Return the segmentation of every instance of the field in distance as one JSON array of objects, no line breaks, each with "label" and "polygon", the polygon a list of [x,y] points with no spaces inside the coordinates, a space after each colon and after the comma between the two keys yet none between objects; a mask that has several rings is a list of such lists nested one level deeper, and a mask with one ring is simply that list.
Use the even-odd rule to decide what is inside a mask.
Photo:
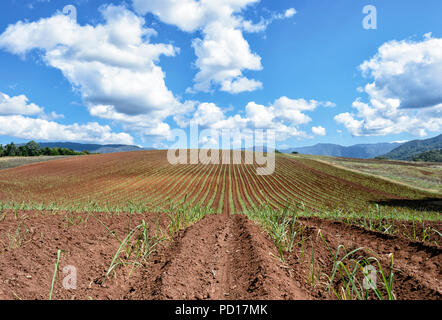
[{"label": "field in distance", "polygon": [[349,169],[382,177],[401,183],[404,183],[412,187],[420,188],[432,192],[442,194],[442,163],[424,162],[401,161],[395,160],[378,160],[345,158],[322,156],[299,155],[299,157],[314,159]]},{"label": "field in distance", "polygon": [[0,170],[5,169],[13,168],[29,164],[54,160],[63,159],[72,156],[40,156],[38,157],[0,157]]},{"label": "field in distance", "polygon": [[87,208],[93,206],[112,211],[132,209],[132,211],[161,210],[184,201],[191,206],[199,205],[213,209],[216,213],[240,213],[253,208],[268,206],[276,209],[291,206],[301,206],[314,210],[332,210],[337,209],[360,212],[378,205],[387,208],[393,208],[398,215],[414,209],[428,209],[431,213],[438,210],[431,205],[438,194],[415,189],[374,177],[367,176],[326,164],[309,158],[280,155],[276,157],[275,171],[272,175],[260,176],[256,174],[257,164],[249,165],[198,164],[174,165],[169,164],[166,151],[143,151],[137,152],[96,155],[69,158],[48,162],[38,163],[0,171],[0,201],[10,205],[24,203],[30,208]]}]

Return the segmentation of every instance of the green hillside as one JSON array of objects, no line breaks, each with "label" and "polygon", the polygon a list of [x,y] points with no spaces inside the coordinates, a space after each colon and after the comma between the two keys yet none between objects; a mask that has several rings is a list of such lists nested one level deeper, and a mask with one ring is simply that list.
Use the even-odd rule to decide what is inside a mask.
[{"label": "green hillside", "polygon": [[439,150],[433,150],[421,153],[422,154],[417,155],[412,158],[413,161],[432,162],[442,162],[442,149],[437,149]]},{"label": "green hillside", "polygon": [[389,159],[400,160],[411,160],[415,157],[419,155],[430,151],[442,149],[442,134],[433,138],[422,140],[416,140],[408,142],[396,148],[390,152],[382,156]]}]

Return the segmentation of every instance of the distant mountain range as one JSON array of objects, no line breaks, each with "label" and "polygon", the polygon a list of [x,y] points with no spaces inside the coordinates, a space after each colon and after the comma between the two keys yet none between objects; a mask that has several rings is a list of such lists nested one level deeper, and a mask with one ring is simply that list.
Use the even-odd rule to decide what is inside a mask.
[{"label": "distant mountain range", "polygon": [[[279,151],[285,153],[291,153],[295,151],[301,154],[305,154],[340,157],[367,159],[378,157],[383,157],[394,160],[411,160],[425,153],[435,150],[442,150],[442,134],[433,138],[422,140],[416,140],[404,143],[387,143],[365,144],[358,144],[351,146],[343,146],[335,144],[317,144],[313,146],[292,148]],[[48,147],[50,148],[59,147],[71,149],[78,152],[85,151],[93,153],[110,153],[136,151],[149,150],[141,148],[137,146],[116,144],[103,145],[97,144],[87,144],[67,142],[46,142],[38,144],[43,148]],[[261,151],[263,147],[254,147],[246,150]],[[264,147],[264,152],[271,151]]]},{"label": "distant mountain range", "polygon": [[401,146],[401,143],[377,143],[375,144],[359,144],[351,146],[343,146],[335,144],[318,144],[313,146],[305,147],[292,148],[284,150],[281,150],[281,152],[288,153],[297,152],[301,154],[319,155],[326,156],[367,159],[372,158],[386,154],[398,147]]},{"label": "distant mountain range", "polygon": [[63,148],[71,149],[77,152],[86,151],[93,153],[112,153],[121,152],[138,151],[145,150],[137,146],[113,144],[108,145],[90,144],[86,144],[67,142],[52,142],[48,143],[38,143],[43,148],[47,147],[52,148],[56,147]]},{"label": "distant mountain range", "polygon": [[410,141],[396,148],[390,152],[389,152],[382,156],[389,159],[400,160],[410,160],[424,153],[435,150],[442,150],[442,134],[433,138],[422,140],[416,140]]}]

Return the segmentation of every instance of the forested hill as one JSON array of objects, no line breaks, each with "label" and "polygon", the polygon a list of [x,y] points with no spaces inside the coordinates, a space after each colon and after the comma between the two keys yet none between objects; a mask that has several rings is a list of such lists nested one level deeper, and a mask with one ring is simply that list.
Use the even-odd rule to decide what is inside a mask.
[{"label": "forested hill", "polygon": [[442,149],[442,134],[433,138],[422,140],[414,140],[406,143],[396,148],[390,152],[382,156],[389,159],[400,160],[411,160],[418,155],[429,151],[438,150]]}]

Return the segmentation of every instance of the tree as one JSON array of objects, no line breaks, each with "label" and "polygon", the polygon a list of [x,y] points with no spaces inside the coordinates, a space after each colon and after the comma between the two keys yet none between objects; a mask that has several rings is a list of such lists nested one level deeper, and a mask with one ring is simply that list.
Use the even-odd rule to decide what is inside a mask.
[{"label": "tree", "polygon": [[27,150],[26,146],[20,146],[18,149],[17,154],[15,155],[25,157],[29,156],[28,150]]},{"label": "tree", "polygon": [[35,141],[31,141],[27,143],[25,147],[26,147],[28,156],[37,156],[41,155],[41,149],[40,145],[36,142]]},{"label": "tree", "polygon": [[60,154],[67,155],[76,155],[80,154],[71,149],[63,148],[62,151],[63,149],[63,153]]},{"label": "tree", "polygon": [[298,152],[294,151],[291,153],[295,155],[300,154]]},{"label": "tree", "polygon": [[50,150],[52,150],[48,147],[46,147],[42,149],[42,155],[49,156],[50,154]]},{"label": "tree", "polygon": [[36,141],[31,141],[26,144],[18,147],[12,142],[4,147],[0,144],[0,157],[5,156],[12,156],[10,157],[19,156],[27,157],[44,155],[47,156],[54,156],[65,155],[70,156],[91,154],[87,151],[81,152],[77,152],[71,149],[59,147],[50,148],[48,147],[42,148]]},{"label": "tree", "polygon": [[56,156],[60,155],[59,148],[50,148],[49,151],[50,149],[49,154],[51,156]]},{"label": "tree", "polygon": [[17,156],[18,152],[18,150],[16,146],[12,141],[10,144],[6,145],[6,151],[5,156],[10,156],[12,157]]}]

